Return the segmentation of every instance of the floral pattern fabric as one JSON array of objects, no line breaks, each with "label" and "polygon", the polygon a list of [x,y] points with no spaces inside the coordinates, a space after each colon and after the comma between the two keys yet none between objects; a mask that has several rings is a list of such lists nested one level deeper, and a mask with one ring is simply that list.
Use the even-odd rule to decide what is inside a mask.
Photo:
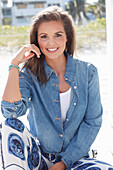
[{"label": "floral pattern fabric", "polygon": [[[44,152],[40,149],[39,141],[31,135],[29,131],[19,119],[13,118],[7,118],[0,126],[0,169],[7,170],[47,170],[55,163],[59,161],[51,154],[42,153]],[[113,170],[112,166],[104,162],[99,161],[95,159],[87,158],[83,158],[78,161],[77,160],[71,169],[72,170]]]}]

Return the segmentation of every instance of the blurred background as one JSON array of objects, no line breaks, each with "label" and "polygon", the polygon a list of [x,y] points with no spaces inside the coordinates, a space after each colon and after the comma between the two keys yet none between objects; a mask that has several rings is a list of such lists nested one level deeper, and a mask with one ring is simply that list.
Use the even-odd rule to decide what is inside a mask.
[{"label": "blurred background", "polygon": [[[113,1],[109,0],[105,2],[105,0],[43,0],[0,0],[0,98],[2,101],[2,96],[5,86],[7,80],[8,72],[8,67],[12,59],[20,47],[25,44],[29,44],[29,29],[32,17],[38,12],[47,7],[52,5],[56,5],[61,7],[67,11],[71,14],[74,20],[76,32],[77,52],[77,56],[74,56],[82,60],[87,61],[93,63],[98,69],[100,84],[101,99],[102,101],[104,113],[103,114],[103,124],[99,133],[93,145],[92,144],[92,149],[97,149],[98,153],[97,159],[104,161],[113,165],[113,108],[112,104],[113,98],[113,61],[112,57],[113,51]],[[22,116],[20,119],[28,126],[26,116]],[[4,119],[0,112],[0,124]]]},{"label": "blurred background", "polygon": [[88,45],[88,44],[92,45],[92,43],[97,43],[97,39],[105,41],[106,39],[106,11],[105,0],[53,0],[43,0],[37,1],[39,0],[0,0],[0,26],[1,24],[0,31],[0,46],[3,46],[8,47],[12,50],[14,46],[19,46],[23,44],[28,43],[28,38],[29,26],[31,22],[32,17],[38,12],[45,8],[45,7],[53,5],[61,6],[63,8],[71,14],[74,20],[77,34],[76,33],[77,39],[77,48],[81,48]]}]

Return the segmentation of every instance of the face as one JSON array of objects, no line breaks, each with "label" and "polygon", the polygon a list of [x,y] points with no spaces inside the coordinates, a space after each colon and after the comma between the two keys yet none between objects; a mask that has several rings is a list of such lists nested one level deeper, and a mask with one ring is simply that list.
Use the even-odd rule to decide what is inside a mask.
[{"label": "face", "polygon": [[64,51],[66,47],[67,38],[66,35],[63,24],[61,23],[63,22],[57,21],[51,21],[47,22],[44,22],[39,25],[38,32],[38,43],[42,52],[45,55],[45,59],[48,60],[58,59],[60,57],[64,56]]}]

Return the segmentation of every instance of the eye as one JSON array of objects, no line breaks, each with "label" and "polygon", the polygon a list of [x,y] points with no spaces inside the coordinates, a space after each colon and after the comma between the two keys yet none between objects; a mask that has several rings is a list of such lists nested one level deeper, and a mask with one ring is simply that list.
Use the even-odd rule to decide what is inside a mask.
[{"label": "eye", "polygon": [[41,38],[44,39],[48,37],[46,35],[42,35]]},{"label": "eye", "polygon": [[61,37],[63,35],[58,33],[57,32],[56,37]]}]

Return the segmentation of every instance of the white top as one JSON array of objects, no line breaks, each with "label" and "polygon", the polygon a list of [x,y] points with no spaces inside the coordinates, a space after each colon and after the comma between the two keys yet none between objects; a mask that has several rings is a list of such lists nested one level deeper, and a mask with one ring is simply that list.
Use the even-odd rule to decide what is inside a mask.
[{"label": "white top", "polygon": [[71,87],[69,90],[63,93],[60,93],[60,100],[61,110],[62,122],[64,123],[66,116],[67,111],[70,105],[71,89]]}]

